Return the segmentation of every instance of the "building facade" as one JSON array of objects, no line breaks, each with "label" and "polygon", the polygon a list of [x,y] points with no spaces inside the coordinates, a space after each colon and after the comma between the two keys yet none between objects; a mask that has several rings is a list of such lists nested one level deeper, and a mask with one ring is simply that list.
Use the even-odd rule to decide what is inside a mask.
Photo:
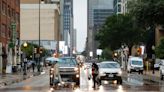
[{"label": "building facade", "polygon": [[114,3],[113,7],[114,5],[114,13],[117,14],[124,14],[128,11],[127,6],[127,4],[128,0],[114,0],[113,5]]},{"label": "building facade", "polygon": [[73,44],[72,40],[71,40],[73,36],[72,37],[73,33],[73,0],[60,0],[60,9],[61,13],[60,17],[61,15],[60,19],[61,17],[60,23],[61,21],[60,25],[60,29],[63,35],[62,40],[65,41],[65,44],[68,48],[68,52],[69,50],[68,54],[71,55],[72,55],[72,48],[73,50],[72,44]]},{"label": "building facade", "polygon": [[[20,19],[22,23],[21,24],[21,33],[20,37],[22,42],[20,43],[26,42],[24,41],[30,42],[35,44],[39,44],[39,35],[40,37],[40,45],[49,50],[56,50],[58,47],[58,42],[61,38],[61,35],[59,31],[60,31],[59,27],[60,21],[60,12],[59,8],[58,3],[51,3],[41,2],[40,7],[37,1],[38,0],[34,0],[27,2],[22,2],[24,1],[22,0],[21,5],[21,17]],[[25,1],[27,1],[28,0],[23,0]]]},{"label": "building facade", "polygon": [[17,63],[19,63],[19,51],[20,45],[19,47],[20,31],[20,0],[0,0],[0,73],[12,72],[11,71],[6,71],[6,69],[10,67],[11,68],[12,66],[16,66]]},{"label": "building facade", "polygon": [[[21,4],[38,4],[39,2],[39,0],[26,0],[21,0]],[[53,3],[57,3],[61,0],[40,0],[41,1],[42,1],[47,4]]]},{"label": "building facade", "polygon": [[95,40],[95,36],[97,32],[105,22],[107,17],[111,16],[112,14],[113,16],[113,0],[88,0],[88,21],[87,36],[86,49],[88,58],[89,57],[93,57],[94,59],[97,55],[96,54],[97,48],[98,50],[98,45],[96,44],[98,44]]}]

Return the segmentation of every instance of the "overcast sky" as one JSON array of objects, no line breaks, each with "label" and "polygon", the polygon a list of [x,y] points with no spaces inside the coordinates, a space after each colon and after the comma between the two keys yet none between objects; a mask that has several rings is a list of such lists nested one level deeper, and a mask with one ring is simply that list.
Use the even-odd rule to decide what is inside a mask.
[{"label": "overcast sky", "polygon": [[82,52],[84,50],[85,46],[86,39],[87,33],[87,0],[73,0],[74,3],[73,4],[74,9],[73,7],[74,11],[73,9],[74,13],[74,27],[77,31],[77,51]]}]

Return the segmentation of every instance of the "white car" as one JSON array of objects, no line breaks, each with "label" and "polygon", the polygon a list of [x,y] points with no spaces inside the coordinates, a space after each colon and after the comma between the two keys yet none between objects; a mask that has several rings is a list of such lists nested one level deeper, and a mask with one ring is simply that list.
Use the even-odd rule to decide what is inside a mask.
[{"label": "white car", "polygon": [[121,68],[119,64],[120,63],[118,63],[114,61],[103,61],[105,62],[101,62],[99,65],[99,74],[101,82],[103,80],[111,81],[109,80],[117,80],[117,84],[122,84],[122,76],[121,78],[122,73]]},{"label": "white car", "polygon": [[160,70],[160,76],[161,80],[163,80],[164,74],[164,60],[161,60],[160,67],[159,72]]}]

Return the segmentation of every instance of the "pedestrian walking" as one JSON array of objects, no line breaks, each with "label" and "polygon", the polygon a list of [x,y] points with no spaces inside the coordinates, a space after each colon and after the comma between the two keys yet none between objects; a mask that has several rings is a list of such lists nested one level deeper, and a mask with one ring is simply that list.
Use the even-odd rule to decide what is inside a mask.
[{"label": "pedestrian walking", "polygon": [[61,83],[62,82],[59,70],[59,66],[56,60],[54,63],[54,73],[55,79],[56,79]]},{"label": "pedestrian walking", "polygon": [[92,72],[93,84],[93,88],[96,88],[96,85],[99,85],[99,80],[98,76],[99,72],[99,68],[97,64],[95,63],[93,63],[92,66]]},{"label": "pedestrian walking", "polygon": [[36,63],[32,62],[32,67],[34,73],[35,71],[35,64]]}]

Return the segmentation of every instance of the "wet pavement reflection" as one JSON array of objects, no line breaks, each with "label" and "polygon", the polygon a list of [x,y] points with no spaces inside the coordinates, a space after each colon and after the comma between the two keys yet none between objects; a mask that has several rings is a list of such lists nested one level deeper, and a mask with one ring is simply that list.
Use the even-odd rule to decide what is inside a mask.
[{"label": "wet pavement reflection", "polygon": [[112,82],[103,81],[102,85],[95,89],[92,88],[93,84],[92,80],[88,80],[87,72],[86,71],[88,70],[84,70],[82,67],[81,72],[81,76],[80,83],[81,81],[80,88],[73,89],[71,88],[61,88],[54,90],[50,89],[49,84],[49,77],[48,72],[45,74],[28,79],[19,83],[13,84],[12,85],[0,88],[0,92],[141,92],[139,91],[146,92],[164,92],[164,84],[160,84],[160,83],[147,80],[143,79],[142,75],[134,74],[136,73],[130,74],[128,74],[123,77],[123,83],[122,85],[118,85]]}]

